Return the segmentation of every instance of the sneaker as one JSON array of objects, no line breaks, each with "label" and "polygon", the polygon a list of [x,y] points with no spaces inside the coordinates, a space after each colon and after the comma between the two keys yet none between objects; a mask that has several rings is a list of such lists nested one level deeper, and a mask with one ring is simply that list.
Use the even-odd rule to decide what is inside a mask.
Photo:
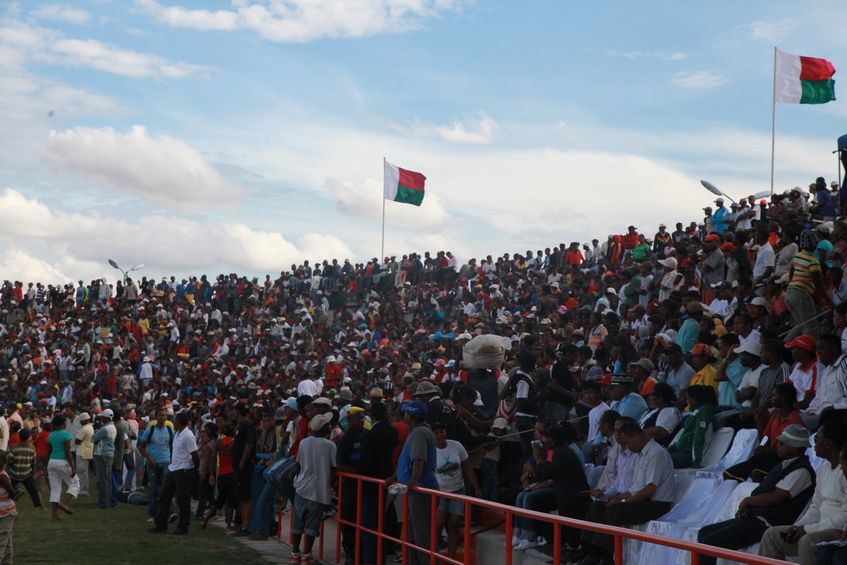
[{"label": "sneaker", "polygon": [[232,534],[232,537],[239,538],[245,537],[249,537],[251,533],[247,530],[241,529],[242,530],[238,530]]},{"label": "sneaker", "polygon": [[178,516],[176,513],[171,513],[168,519],[169,524],[170,523],[173,522],[177,520]]},{"label": "sneaker", "polygon": [[149,517],[147,520],[148,523],[153,523],[155,522],[155,518],[153,517]]},{"label": "sneaker", "polygon": [[536,541],[538,548],[547,544],[547,540],[542,536],[538,536],[537,540]]},{"label": "sneaker", "polygon": [[534,548],[538,545],[536,541],[532,540],[522,539],[518,545],[514,547],[514,550],[519,551],[523,551]]},{"label": "sneaker", "polygon": [[514,547],[519,544],[521,540],[517,536],[513,535],[511,539],[511,543],[512,547]]},{"label": "sneaker", "polygon": [[290,563],[295,564],[299,564],[301,561],[301,556],[300,554],[296,552],[292,552],[290,555]]},{"label": "sneaker", "polygon": [[307,565],[311,563],[312,563],[312,557],[311,553],[305,553],[301,555],[300,563],[303,565]]}]

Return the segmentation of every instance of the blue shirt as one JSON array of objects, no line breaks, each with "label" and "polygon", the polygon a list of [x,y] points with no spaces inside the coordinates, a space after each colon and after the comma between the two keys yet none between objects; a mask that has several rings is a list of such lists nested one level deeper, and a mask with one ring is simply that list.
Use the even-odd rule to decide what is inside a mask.
[{"label": "blue shirt", "polygon": [[725,217],[727,213],[727,209],[722,206],[716,209],[711,217],[712,222],[715,233],[721,234],[725,231],[726,227],[725,221]]},{"label": "blue shirt", "polygon": [[171,457],[170,447],[171,441],[171,433],[166,425],[161,428],[153,426],[144,431],[140,439],[141,443],[145,444],[148,453],[156,464],[165,464],[170,463]]},{"label": "blue shirt", "polygon": [[741,363],[740,358],[736,358],[732,362],[728,364],[725,370],[725,375],[727,376],[727,380],[718,383],[718,405],[722,407],[729,407],[736,408],[740,406],[736,399],[737,388],[747,370]]},{"label": "blue shirt", "polygon": [[677,334],[675,342],[681,347],[683,353],[689,353],[694,347],[696,345],[699,334],[699,322],[693,318],[689,318],[684,321]]},{"label": "blue shirt", "polygon": [[610,409],[618,412],[619,415],[629,417],[638,422],[648,409],[646,402],[640,395],[634,392],[631,392],[620,400],[613,403]]},{"label": "blue shirt", "polygon": [[424,467],[418,485],[425,488],[438,489],[438,484],[435,471],[437,455],[434,435],[428,425],[422,424],[413,429],[409,435],[404,445],[398,460],[397,469],[397,481],[406,485],[412,478],[412,462],[419,459],[424,461]]}]

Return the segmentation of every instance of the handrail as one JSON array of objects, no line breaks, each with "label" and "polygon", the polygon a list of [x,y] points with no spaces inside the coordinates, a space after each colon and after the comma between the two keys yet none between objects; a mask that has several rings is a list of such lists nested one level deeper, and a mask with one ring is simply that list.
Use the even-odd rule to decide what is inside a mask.
[{"label": "handrail", "polygon": [[[752,565],[784,565],[784,561],[698,543],[663,537],[622,527],[592,522],[534,511],[464,495],[420,487],[415,487],[404,493],[403,513],[407,516],[408,492],[415,492],[431,496],[431,520],[435,520],[438,497],[463,502],[465,507],[465,544],[470,538],[470,509],[475,506],[503,513],[506,519],[505,523],[507,544],[506,564],[511,565],[512,557],[508,544],[512,531],[513,517],[518,516],[542,522],[614,536],[615,564],[622,565],[622,539],[630,539],[691,552],[691,565],[698,565],[701,554]],[[341,525],[354,527],[357,532],[355,563],[360,563],[359,534],[363,532],[376,536],[378,540],[385,540],[400,544],[402,549],[403,564],[407,563],[406,558],[407,549],[412,549],[429,555],[431,564],[442,562],[458,565],[470,565],[468,546],[464,548],[465,562],[459,561],[438,552],[433,542],[430,549],[415,546],[406,539],[407,520],[403,521],[402,540],[382,532],[382,515],[385,480],[347,472],[338,471],[339,480],[337,524],[339,530],[337,559],[340,560]],[[376,530],[361,525],[362,489],[363,482],[379,485],[378,514],[379,523]],[[341,514],[341,499],[343,495],[342,478],[356,481],[357,500],[355,521],[346,520]],[[561,561],[561,533],[559,527],[554,527],[554,564]],[[382,562],[382,544],[377,542],[378,563]],[[436,536],[435,527],[430,527],[432,538]]]}]

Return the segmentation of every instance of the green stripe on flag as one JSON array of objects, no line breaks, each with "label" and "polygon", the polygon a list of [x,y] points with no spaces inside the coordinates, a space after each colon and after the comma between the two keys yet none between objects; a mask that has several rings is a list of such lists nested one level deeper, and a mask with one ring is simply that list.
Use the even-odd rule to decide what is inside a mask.
[{"label": "green stripe on flag", "polygon": [[398,188],[394,201],[404,203],[420,206],[424,197],[425,192],[421,190],[416,190],[400,185]]},{"label": "green stripe on flag", "polygon": [[829,79],[827,80],[813,81],[801,80],[802,90],[802,95],[800,101],[801,104],[820,104],[835,100],[834,85],[834,80]]}]

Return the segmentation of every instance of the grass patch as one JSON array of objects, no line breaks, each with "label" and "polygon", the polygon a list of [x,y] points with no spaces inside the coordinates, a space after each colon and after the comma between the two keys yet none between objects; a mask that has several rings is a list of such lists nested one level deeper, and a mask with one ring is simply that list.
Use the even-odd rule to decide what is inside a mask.
[{"label": "grass patch", "polygon": [[[258,552],[227,536],[222,528],[211,525],[205,531],[200,529],[200,523],[192,518],[188,536],[158,535],[147,532],[153,526],[147,522],[147,506],[120,504],[114,509],[102,510],[96,506],[96,497],[83,497],[70,503],[74,516],[60,514],[61,522],[52,522],[47,495],[42,491],[45,510],[34,509],[28,495],[24,494],[17,502],[18,517],[14,526],[14,562],[25,564],[92,564],[137,565],[141,563],[153,563],[160,565],[182,563],[210,564],[267,565],[267,561]],[[172,522],[169,526],[172,532],[176,524]],[[96,489],[92,479],[92,488]]]}]

